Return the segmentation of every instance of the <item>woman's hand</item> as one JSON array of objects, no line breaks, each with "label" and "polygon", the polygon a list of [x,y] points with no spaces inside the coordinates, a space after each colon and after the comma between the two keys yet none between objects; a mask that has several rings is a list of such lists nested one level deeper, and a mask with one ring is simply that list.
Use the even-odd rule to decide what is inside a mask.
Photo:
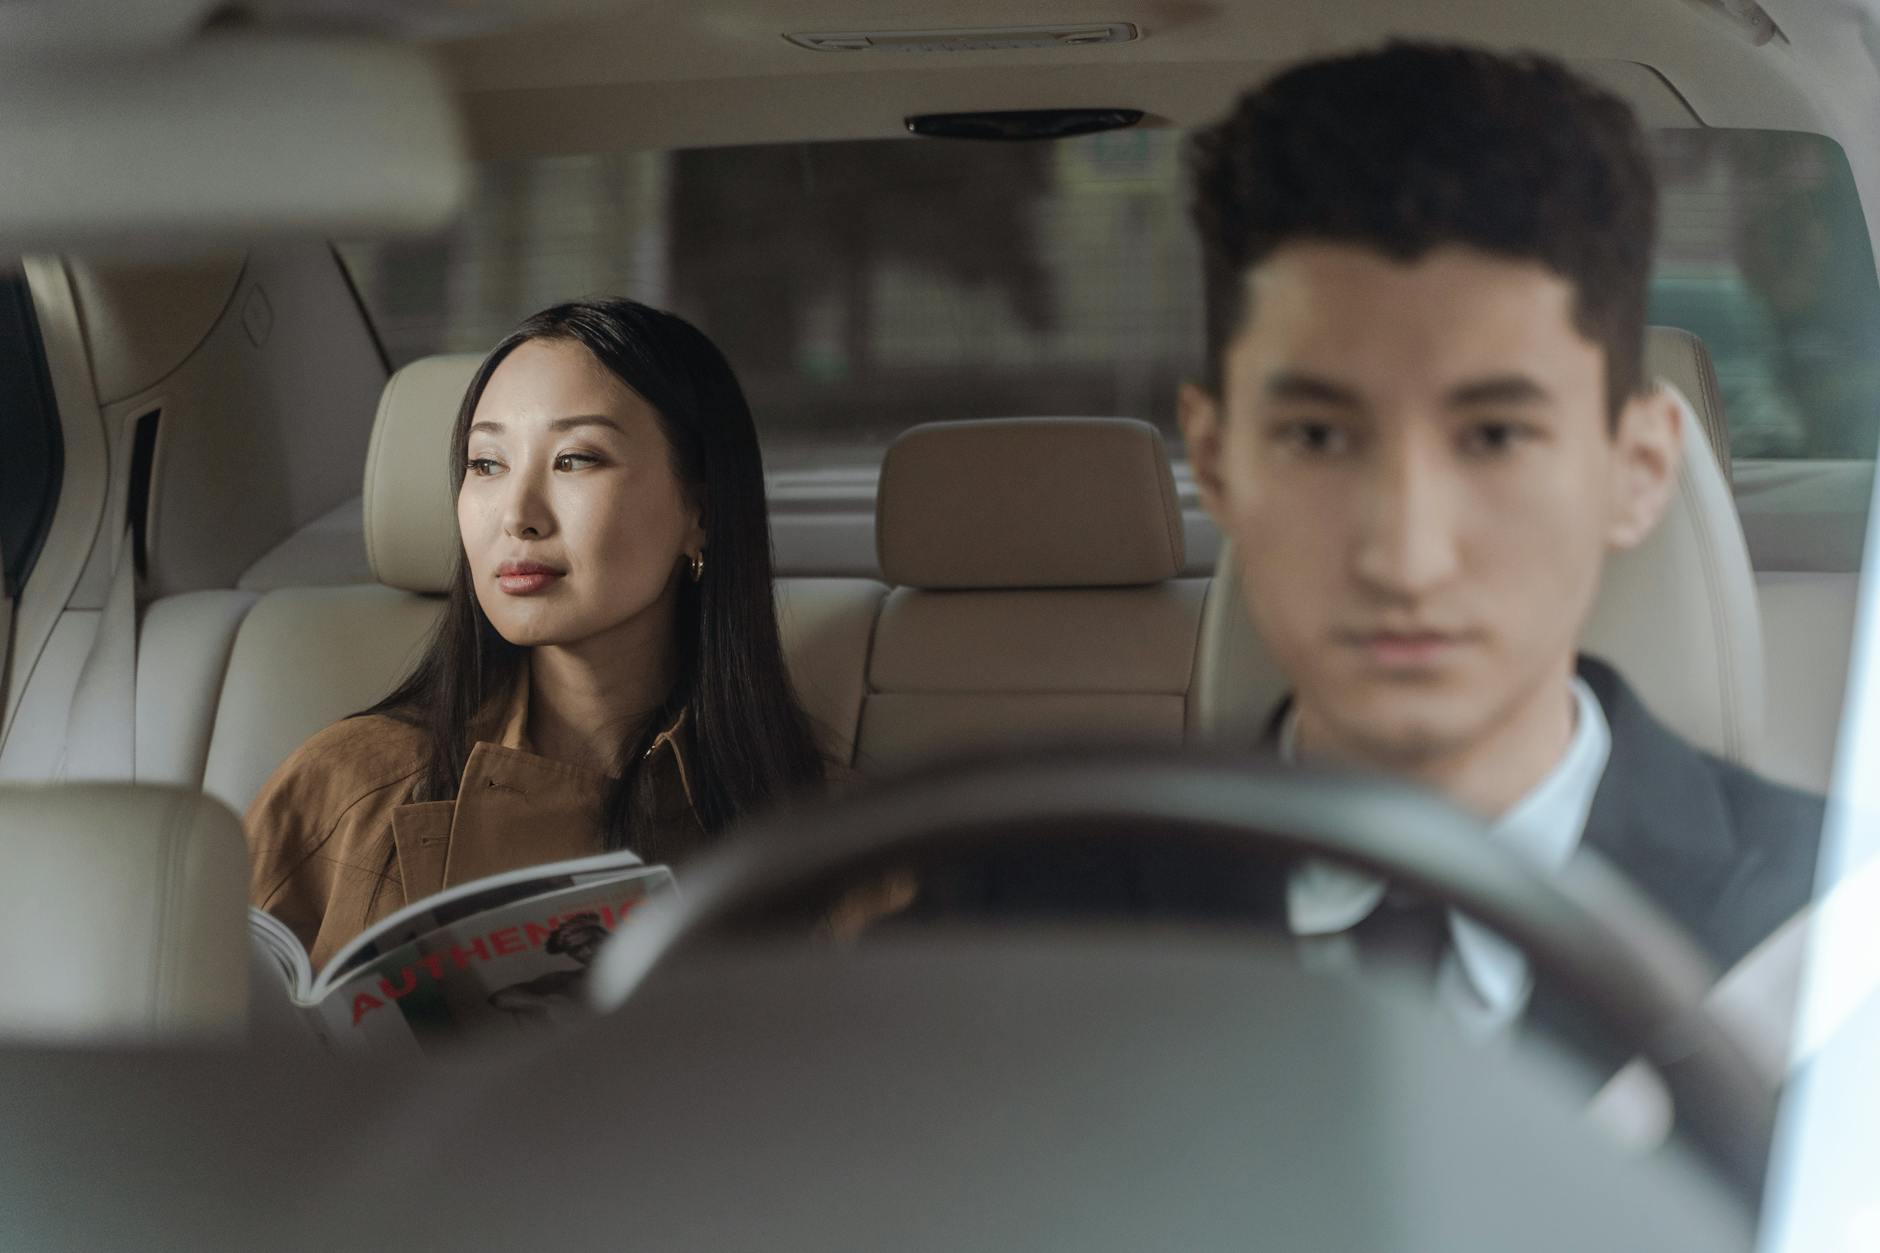
[{"label": "woman's hand", "polygon": [[816,931],[841,943],[852,942],[877,921],[903,911],[916,900],[919,890],[918,880],[910,870],[897,870],[847,892],[824,918]]}]

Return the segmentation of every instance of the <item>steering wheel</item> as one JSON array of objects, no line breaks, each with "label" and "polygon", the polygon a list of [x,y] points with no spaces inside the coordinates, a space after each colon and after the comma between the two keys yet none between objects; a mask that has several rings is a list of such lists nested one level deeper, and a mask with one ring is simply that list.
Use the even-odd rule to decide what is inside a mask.
[{"label": "steering wheel", "polygon": [[1074,849],[1080,828],[1140,828],[1142,839],[1217,853],[1324,858],[1377,876],[1465,913],[1522,949],[1533,966],[1582,1002],[1612,1041],[1653,1064],[1671,1094],[1677,1120],[1696,1147],[1752,1205],[1758,1196],[1775,1117],[1775,1087],[1704,1002],[1715,975],[1688,939],[1619,876],[1583,849],[1570,875],[1546,877],[1487,838],[1485,826],[1431,795],[1391,782],[1184,752],[1088,750],[950,766],[870,786],[829,804],[788,810],[752,827],[686,871],[681,889],[603,950],[590,975],[590,996],[603,1011],[620,1006],[649,973],[681,951],[736,929],[738,923],[894,867],[1003,843],[1044,840]]}]

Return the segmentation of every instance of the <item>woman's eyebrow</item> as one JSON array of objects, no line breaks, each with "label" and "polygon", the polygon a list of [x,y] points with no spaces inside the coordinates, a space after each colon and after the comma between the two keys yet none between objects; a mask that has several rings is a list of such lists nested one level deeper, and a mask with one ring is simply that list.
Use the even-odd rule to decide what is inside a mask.
[{"label": "woman's eyebrow", "polygon": [[[601,414],[589,414],[552,419],[547,426],[551,432],[560,433],[586,426],[603,426],[623,434],[619,424],[613,419]],[[503,423],[488,419],[473,422],[468,433],[483,433],[493,435],[502,435],[506,429]]]},{"label": "woman's eyebrow", "polygon": [[572,416],[554,419],[549,424],[549,430],[560,433],[585,426],[598,425],[620,432],[621,428],[617,422],[607,416],[598,414]]}]

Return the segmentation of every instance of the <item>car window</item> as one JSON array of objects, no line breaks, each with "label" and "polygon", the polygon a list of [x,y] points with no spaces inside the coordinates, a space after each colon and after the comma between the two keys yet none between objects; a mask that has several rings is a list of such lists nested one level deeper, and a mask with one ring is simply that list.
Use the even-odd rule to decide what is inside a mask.
[{"label": "car window", "polygon": [[1880,380],[1880,289],[1861,208],[1843,150],[1826,137],[1799,133],[1731,130],[1660,131],[1656,140],[1664,194],[1659,260],[1649,318],[1695,332],[1710,348],[1737,458],[1867,459],[1874,457]]},{"label": "car window", "polygon": [[1175,385],[1195,368],[1202,339],[1196,262],[1181,200],[1179,134],[1134,130],[1051,144],[992,144],[947,140],[831,143],[486,163],[468,213],[449,236],[424,243],[342,248],[394,361],[443,350],[483,351],[528,312],[556,299],[608,290],[669,307],[697,320],[727,352],[753,401],[771,468],[874,462],[895,434],[918,421],[985,415],[1126,414],[1151,418],[1172,435]]},{"label": "car window", "polygon": [[62,439],[28,286],[15,258],[0,257],[0,446],[8,450],[0,462],[0,562],[8,595],[17,595],[32,570],[57,501],[62,471]]},{"label": "car window", "polygon": [[[1182,190],[1181,132],[1138,129],[1046,144],[884,140],[484,162],[468,212],[445,237],[341,249],[395,364],[438,351],[483,351],[525,315],[559,298],[613,291],[677,309],[700,322],[727,351],[750,393],[773,469],[873,463],[892,436],[916,422],[956,417],[1070,414],[1143,416],[1173,438],[1175,384],[1197,372],[1202,338],[1199,270]],[[1880,373],[1880,289],[1846,157],[1832,140],[1808,134],[1710,129],[1656,132],[1653,140],[1664,188],[1661,249],[1649,316],[1697,333],[1711,348],[1738,459],[1873,457]]]}]

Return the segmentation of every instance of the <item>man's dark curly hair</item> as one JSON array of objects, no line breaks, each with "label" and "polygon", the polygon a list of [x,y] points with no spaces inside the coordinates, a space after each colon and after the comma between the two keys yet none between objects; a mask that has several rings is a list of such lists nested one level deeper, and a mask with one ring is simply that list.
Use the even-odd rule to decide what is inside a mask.
[{"label": "man's dark curly hair", "polygon": [[1304,240],[1358,244],[1410,262],[1443,245],[1465,245],[1494,255],[1539,262],[1574,285],[1576,326],[1604,350],[1611,415],[1645,386],[1642,362],[1646,303],[1657,214],[1655,181],[1643,134],[1629,106],[1544,56],[1499,54],[1465,47],[1395,42],[1381,49],[1302,64],[1245,95],[1225,119],[1191,138],[1188,155],[1193,183],[1192,214],[1202,243],[1210,382],[1220,390],[1223,352],[1244,324],[1246,273],[1283,245]]}]

